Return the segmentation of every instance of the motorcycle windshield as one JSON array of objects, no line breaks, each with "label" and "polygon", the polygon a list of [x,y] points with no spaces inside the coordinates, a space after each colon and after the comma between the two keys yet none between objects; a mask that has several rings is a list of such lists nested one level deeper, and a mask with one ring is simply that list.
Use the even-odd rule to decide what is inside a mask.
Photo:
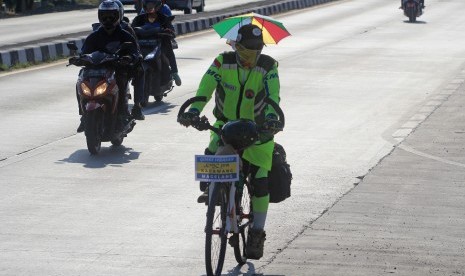
[{"label": "motorcycle windshield", "polygon": [[114,61],[115,59],[113,56],[107,53],[99,51],[97,51],[90,54],[90,59],[92,60],[92,64],[97,65],[99,65],[107,62]]},{"label": "motorcycle windshield", "polygon": [[139,42],[140,47],[154,47],[159,45],[160,43],[161,42],[157,39],[140,39]]}]

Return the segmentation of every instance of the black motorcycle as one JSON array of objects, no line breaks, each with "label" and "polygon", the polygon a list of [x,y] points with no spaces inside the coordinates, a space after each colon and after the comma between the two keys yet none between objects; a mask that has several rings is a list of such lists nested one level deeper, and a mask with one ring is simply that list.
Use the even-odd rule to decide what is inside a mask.
[{"label": "black motorcycle", "polygon": [[170,71],[169,61],[162,49],[162,39],[170,39],[174,36],[172,34],[164,31],[160,27],[146,26],[143,27],[136,27],[134,29],[138,38],[139,45],[143,56],[143,60],[142,62],[145,74],[144,81],[144,100],[141,104],[143,107],[147,105],[150,96],[154,97],[155,101],[160,102],[173,88],[173,80]]},{"label": "black motorcycle", "polygon": [[[98,154],[101,147],[101,142],[105,142],[110,141],[113,145],[118,146],[122,144],[123,140],[135,125],[135,120],[131,119],[122,128],[117,128],[118,120],[118,99],[119,89],[116,80],[115,71],[118,66],[122,66],[120,62],[121,58],[119,51],[128,48],[128,44],[123,44],[119,50],[112,54],[105,52],[98,51],[88,54],[80,54],[69,59],[69,65],[73,65],[81,67],[76,85],[76,90],[78,95],[80,107],[83,112],[83,118],[85,125],[85,133],[88,150],[92,154]],[[68,42],[67,46],[72,51],[77,51],[76,45]]]},{"label": "black motorcycle", "polygon": [[423,13],[423,6],[420,2],[419,0],[404,0],[402,6],[404,11],[404,15],[409,18],[409,22],[413,23],[416,22],[416,18],[421,16]]}]

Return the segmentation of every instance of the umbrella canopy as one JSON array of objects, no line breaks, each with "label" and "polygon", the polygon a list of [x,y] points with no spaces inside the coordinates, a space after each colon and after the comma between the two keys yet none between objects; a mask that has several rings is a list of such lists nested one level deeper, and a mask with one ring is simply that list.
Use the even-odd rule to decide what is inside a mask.
[{"label": "umbrella canopy", "polygon": [[237,37],[238,31],[241,26],[251,24],[258,26],[262,30],[264,43],[267,44],[276,44],[282,39],[290,35],[282,23],[270,17],[254,13],[246,14],[227,18],[217,23],[212,26],[215,31],[220,35],[220,37],[235,41]]}]

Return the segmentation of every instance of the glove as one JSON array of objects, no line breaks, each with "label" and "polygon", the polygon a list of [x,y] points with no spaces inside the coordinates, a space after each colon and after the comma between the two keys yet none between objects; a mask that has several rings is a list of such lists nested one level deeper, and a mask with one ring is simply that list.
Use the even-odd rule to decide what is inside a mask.
[{"label": "glove", "polygon": [[275,134],[283,130],[283,126],[281,120],[280,122],[275,114],[268,114],[265,119],[265,123],[263,125],[263,129],[268,132],[274,135]]},{"label": "glove", "polygon": [[131,64],[132,60],[133,60],[131,56],[122,56],[121,58],[120,56],[119,62],[121,65],[126,66],[130,64]]},{"label": "glove", "polygon": [[190,110],[180,115],[177,120],[180,124],[186,127],[187,127],[194,124],[199,121],[199,118],[200,112],[196,109],[191,108]]},{"label": "glove", "polygon": [[82,66],[83,63],[81,61],[79,57],[72,57],[70,58],[69,59],[69,64],[71,64],[77,66]]}]

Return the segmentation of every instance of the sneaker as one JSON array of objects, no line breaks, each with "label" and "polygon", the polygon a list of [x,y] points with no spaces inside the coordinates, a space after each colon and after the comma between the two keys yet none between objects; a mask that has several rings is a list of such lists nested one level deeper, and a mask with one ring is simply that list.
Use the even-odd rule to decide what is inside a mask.
[{"label": "sneaker", "polygon": [[142,110],[140,106],[141,105],[135,104],[132,109],[131,112],[131,116],[136,120],[144,120],[145,118],[144,113],[143,115]]},{"label": "sneaker", "polygon": [[177,73],[172,73],[172,77],[175,82],[175,83],[177,86],[181,86],[182,82],[180,78],[178,73],[176,72]]},{"label": "sneaker", "polygon": [[248,233],[246,248],[246,254],[247,258],[252,259],[258,260],[259,259],[263,256],[264,248],[264,243],[266,239],[266,235],[265,231],[261,230],[250,229]]},{"label": "sneaker", "polygon": [[77,133],[80,133],[84,131],[85,129],[85,123],[83,115],[82,117],[81,115],[80,124],[77,129]]},{"label": "sneaker", "polygon": [[208,200],[208,189],[207,189],[198,197],[197,202],[198,203],[203,203],[207,204]]},{"label": "sneaker", "polygon": [[130,128],[129,123],[130,121],[129,116],[125,115],[119,115],[116,127],[116,132],[123,132],[128,129]]}]

